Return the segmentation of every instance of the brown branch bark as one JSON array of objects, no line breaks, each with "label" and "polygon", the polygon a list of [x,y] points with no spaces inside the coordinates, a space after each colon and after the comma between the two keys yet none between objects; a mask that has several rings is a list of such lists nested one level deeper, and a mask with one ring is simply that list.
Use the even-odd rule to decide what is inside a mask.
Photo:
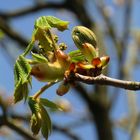
[{"label": "brown branch bark", "polygon": [[6,13],[0,12],[0,16],[6,19],[9,18],[15,18],[30,14],[33,14],[31,13],[37,12],[44,9],[51,9],[49,8],[53,9],[57,9],[64,8],[65,7],[65,3],[59,3],[53,2],[55,3],[51,2],[49,3],[42,3],[44,4],[37,5],[30,7],[25,8],[13,11],[7,12]]},{"label": "brown branch bark", "polygon": [[77,83],[75,87],[74,88],[82,98],[87,104],[88,107],[92,117],[92,121],[94,125],[95,124],[97,128],[97,132],[98,138],[100,140],[113,140],[112,129],[111,120],[110,122],[109,113],[108,105],[102,102],[100,101],[102,100],[97,100],[90,97],[90,96],[83,87],[83,86],[78,83]]},{"label": "brown branch bark", "polygon": [[[75,74],[72,78],[72,80],[77,81],[79,81],[87,84],[91,84],[104,85],[112,86],[125,89],[130,90],[140,90],[140,82],[130,81],[120,80],[113,78],[108,77],[102,74],[96,77],[94,77],[84,76],[77,73],[75,73]],[[71,81],[71,76],[70,79]]]},{"label": "brown branch bark", "polygon": [[28,41],[25,39],[18,33],[11,28],[4,19],[0,17],[0,29],[9,37],[15,41],[17,41],[22,47],[23,45],[25,49],[25,45],[26,47],[28,45]]}]

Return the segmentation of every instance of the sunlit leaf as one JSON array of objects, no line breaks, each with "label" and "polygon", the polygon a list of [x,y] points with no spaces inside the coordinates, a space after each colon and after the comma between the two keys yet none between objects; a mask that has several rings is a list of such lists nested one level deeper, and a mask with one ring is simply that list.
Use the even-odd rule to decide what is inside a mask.
[{"label": "sunlit leaf", "polygon": [[82,54],[80,50],[75,50],[70,52],[69,51],[69,55],[70,57],[72,62],[78,62],[86,60],[85,59],[84,55]]},{"label": "sunlit leaf", "polygon": [[48,107],[52,109],[59,110],[61,110],[60,106],[59,106],[53,102],[47,99],[41,98],[40,99],[40,103],[44,106]]},{"label": "sunlit leaf", "polygon": [[42,134],[46,140],[47,140],[49,135],[50,135],[52,128],[52,126],[50,118],[47,111],[46,111],[44,107],[40,104],[41,111],[42,123],[41,130]]},{"label": "sunlit leaf", "polygon": [[48,18],[46,16],[42,16],[38,18],[35,22],[35,28],[39,28],[45,30],[51,29],[51,27],[46,18]]},{"label": "sunlit leaf", "polygon": [[47,58],[46,58],[42,55],[37,54],[32,52],[32,55],[33,59],[37,61],[37,62],[41,62],[44,63],[48,62]]},{"label": "sunlit leaf", "polygon": [[51,41],[50,36],[47,31],[42,29],[43,28],[38,28],[36,29],[35,29],[32,36],[32,40],[37,41],[39,41],[39,43],[45,51],[52,51],[53,50],[52,47],[52,39]]},{"label": "sunlit leaf", "polygon": [[28,87],[28,83],[31,82],[30,71],[31,73],[31,67],[23,56],[22,55],[18,57],[14,66],[14,78],[15,84],[14,97],[14,101],[15,103],[23,99],[23,97],[24,97],[26,101],[26,99],[28,95],[29,91]]},{"label": "sunlit leaf", "polygon": [[57,18],[53,16],[47,16],[46,19],[50,26],[56,28],[61,31],[63,31],[69,28],[68,27],[69,22],[68,21],[64,21]]},{"label": "sunlit leaf", "polygon": [[31,122],[31,129],[34,135],[37,135],[39,133],[41,126],[41,121],[42,123],[41,117],[39,111],[38,114],[32,114],[30,124]]},{"label": "sunlit leaf", "polygon": [[30,108],[33,114],[38,114],[36,113],[40,112],[40,108],[39,104],[33,97],[29,97],[28,102]]},{"label": "sunlit leaf", "polygon": [[38,134],[39,131],[41,127],[42,123],[42,119],[41,114],[40,115],[41,109],[39,103],[34,99],[32,98],[34,97],[29,97],[28,103],[30,108],[32,112],[31,123],[31,129],[34,135]]}]

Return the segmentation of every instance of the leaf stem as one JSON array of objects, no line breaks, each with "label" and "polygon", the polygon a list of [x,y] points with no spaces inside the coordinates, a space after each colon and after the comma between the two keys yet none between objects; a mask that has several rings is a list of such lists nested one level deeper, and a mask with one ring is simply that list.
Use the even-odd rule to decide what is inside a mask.
[{"label": "leaf stem", "polygon": [[50,30],[48,30],[48,32],[52,41],[53,47],[54,47],[54,51],[58,50],[59,49],[54,40],[53,34],[52,34]]},{"label": "leaf stem", "polygon": [[33,98],[36,99],[47,89],[58,82],[60,81],[56,81],[54,82],[49,82],[45,85],[37,92],[34,94]]}]

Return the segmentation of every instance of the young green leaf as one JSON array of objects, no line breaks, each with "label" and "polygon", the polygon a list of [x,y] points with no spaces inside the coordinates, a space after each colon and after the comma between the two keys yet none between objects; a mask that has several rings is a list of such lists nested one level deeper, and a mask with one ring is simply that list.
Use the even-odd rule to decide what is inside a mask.
[{"label": "young green leaf", "polygon": [[31,123],[31,129],[34,135],[38,134],[38,133],[40,129],[42,124],[41,109],[39,103],[34,99],[32,98],[34,97],[29,97],[28,103],[30,108],[32,112]]},{"label": "young green leaf", "polygon": [[32,55],[33,59],[37,61],[37,62],[41,62],[44,63],[48,62],[47,58],[42,55],[37,54],[32,52]]},{"label": "young green leaf", "polygon": [[49,34],[48,35],[48,30],[45,30],[41,28],[37,28],[33,31],[32,40],[35,41],[39,41],[40,46],[46,51],[52,51],[53,50],[52,45],[52,41]]},{"label": "young green leaf", "polygon": [[50,26],[56,28],[61,31],[63,31],[69,28],[68,27],[69,22],[68,21],[64,21],[57,18],[53,16],[47,16],[46,19]]},{"label": "young green leaf", "polygon": [[57,30],[63,31],[69,28],[68,27],[69,22],[68,21],[64,21],[57,18],[53,16],[41,16],[43,17],[39,17],[35,22],[35,28],[39,28],[43,30],[47,30],[53,28],[51,27],[55,28],[59,29]]},{"label": "young green leaf", "polygon": [[41,108],[40,110],[40,105],[39,104],[33,97],[29,97],[28,102],[30,108],[33,114],[38,114],[36,113],[40,112]]},{"label": "young green leaf", "polygon": [[46,107],[48,107],[52,109],[58,110],[62,110],[60,106],[59,106],[53,102],[47,99],[41,98],[39,99],[41,104]]},{"label": "young green leaf", "polygon": [[21,82],[21,78],[18,83],[17,82],[15,87],[14,94],[14,103],[16,103],[21,100],[23,99],[24,95],[22,86]]},{"label": "young green leaf", "polygon": [[26,83],[27,82],[28,82],[30,77],[28,76],[30,76],[31,68],[31,67],[24,57],[21,55],[20,55],[17,61],[17,63],[18,63],[20,67],[20,71],[21,75],[20,75],[22,80],[22,84]]},{"label": "young green leaf", "polygon": [[30,74],[31,70],[31,68],[29,64],[27,62],[25,58],[21,55],[20,55],[16,61],[15,65],[14,66],[14,78],[15,84],[14,97],[14,101],[15,103],[23,99],[24,96],[25,100],[26,100],[27,97],[29,92],[28,88],[28,84],[31,80]]},{"label": "young green leaf", "polygon": [[39,111],[38,114],[32,114],[30,122],[31,124],[31,129],[33,133],[33,135],[37,135],[39,133],[41,126],[42,121],[41,118]]},{"label": "young green leaf", "polygon": [[38,18],[35,22],[35,27],[36,29],[39,28],[43,30],[47,30],[52,28],[51,27],[47,20],[47,16],[42,16]]},{"label": "young green leaf", "polygon": [[34,43],[34,41],[31,41],[25,50],[23,54],[24,58],[29,52],[30,54],[31,49],[32,50]]},{"label": "young green leaf", "polygon": [[48,113],[42,105],[40,103],[41,113],[42,119],[42,123],[41,130],[42,134],[46,140],[48,140],[48,136],[50,135],[52,128],[51,120],[48,114]]},{"label": "young green leaf", "polygon": [[85,61],[85,57],[81,52],[80,50],[76,50],[69,52],[68,56],[69,54],[70,57],[72,62],[77,63],[75,62]]}]

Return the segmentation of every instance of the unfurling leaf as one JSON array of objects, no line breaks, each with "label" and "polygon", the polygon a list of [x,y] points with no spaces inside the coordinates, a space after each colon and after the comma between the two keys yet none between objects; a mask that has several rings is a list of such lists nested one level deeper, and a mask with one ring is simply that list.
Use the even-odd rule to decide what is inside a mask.
[{"label": "unfurling leaf", "polygon": [[[47,140],[49,135],[51,132],[52,127],[50,118],[47,111],[45,109],[43,105],[45,104],[46,106],[46,100],[45,103],[43,99],[41,99],[42,101],[41,103],[39,99],[35,100],[33,97],[29,97],[28,103],[30,108],[32,112],[31,123],[31,128],[34,135],[38,134],[39,130],[41,129],[42,134],[46,140]],[[35,127],[37,128],[34,128]]]},{"label": "unfurling leaf", "polygon": [[64,21],[57,18],[53,16],[47,16],[46,19],[51,27],[57,28],[58,30],[63,31],[69,28],[68,27],[69,22],[68,21]]},{"label": "unfurling leaf", "polygon": [[41,62],[44,63],[48,62],[47,58],[42,55],[36,54],[37,53],[32,53],[32,55],[33,59],[37,61],[37,62]]},{"label": "unfurling leaf", "polygon": [[31,97],[29,97],[28,103],[30,108],[32,112],[31,123],[31,129],[34,135],[38,134],[39,131],[41,127],[42,121],[41,112],[40,114],[41,110],[40,105],[39,104],[36,100]]},{"label": "unfurling leaf", "polygon": [[40,113],[39,112],[36,114],[32,114],[30,124],[31,122],[31,129],[33,133],[33,135],[37,135],[39,133],[41,126],[41,124],[42,122]]},{"label": "unfurling leaf", "polygon": [[77,63],[75,62],[85,61],[85,57],[80,50],[73,50],[75,51],[71,51],[69,54],[70,58],[71,58],[71,62]]},{"label": "unfurling leaf", "polygon": [[88,43],[84,43],[82,46],[81,51],[83,55],[84,53],[85,58],[87,59],[90,64],[92,60],[94,58],[100,57],[99,56],[98,50],[99,49],[95,48],[94,47],[92,44]]},{"label": "unfurling leaf", "polygon": [[110,57],[108,56],[104,56],[100,58],[102,64],[102,68],[105,68],[107,65],[110,59]]},{"label": "unfurling leaf", "polygon": [[42,105],[40,103],[41,113],[42,121],[41,130],[42,134],[46,140],[48,140],[48,136],[50,135],[52,128],[51,120],[48,114],[48,113]]},{"label": "unfurling leaf", "polygon": [[23,99],[23,97],[24,97],[26,101],[26,99],[28,95],[29,90],[28,89],[28,83],[32,82],[31,81],[30,73],[31,71],[31,67],[26,60],[21,54],[16,61],[14,68],[14,78],[15,84],[14,97],[14,101],[15,103]]},{"label": "unfurling leaf", "polygon": [[47,31],[40,28],[36,28],[38,29],[35,29],[32,36],[32,40],[34,41],[38,41],[40,45],[38,45],[42,47],[40,48],[42,48],[46,51],[52,51],[53,50],[52,45],[52,40],[50,39],[50,35],[48,33],[48,29]]},{"label": "unfurling leaf", "polygon": [[24,58],[28,53],[30,53],[33,47],[34,43],[34,41],[31,41],[25,50],[23,54]]},{"label": "unfurling leaf", "polygon": [[41,16],[43,17],[39,17],[36,21],[35,24],[35,28],[39,28],[43,30],[47,30],[53,28],[51,27],[56,28],[59,29],[57,30],[63,31],[67,29],[68,27],[69,22],[68,21],[64,21],[52,16]]},{"label": "unfurling leaf", "polygon": [[60,106],[49,100],[48,99],[40,98],[39,100],[42,105],[49,108],[57,110],[62,110]]},{"label": "unfurling leaf", "polygon": [[47,20],[46,21],[47,16],[42,16],[38,18],[35,22],[35,29],[39,28],[43,30],[47,30],[52,28],[51,27]]}]

